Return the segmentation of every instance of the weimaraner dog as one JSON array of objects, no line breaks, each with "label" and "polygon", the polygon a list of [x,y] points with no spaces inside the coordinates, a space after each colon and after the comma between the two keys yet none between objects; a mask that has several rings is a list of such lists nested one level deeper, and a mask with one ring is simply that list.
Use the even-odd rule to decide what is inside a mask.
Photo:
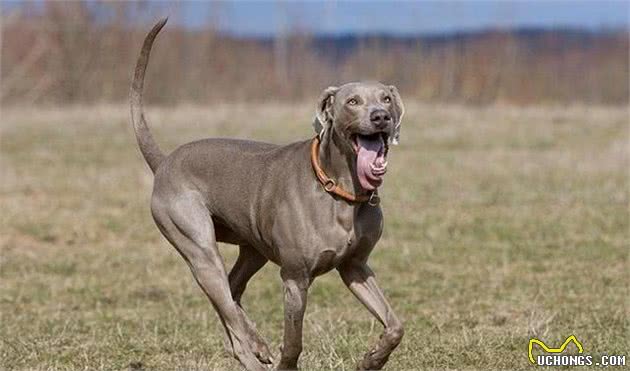
[{"label": "weimaraner dog", "polygon": [[[145,39],[135,70],[130,97],[132,122],[141,152],[155,176],[150,210],[160,231],[186,261],[195,279],[218,313],[227,334],[227,349],[248,370],[265,370],[272,366],[272,354],[241,306],[241,298],[249,279],[270,260],[279,266],[284,290],[284,339],[278,369],[296,369],[302,348],[302,327],[308,288],[316,277],[336,268],[349,289],[384,326],[384,334],[357,365],[358,369],[381,369],[403,337],[403,327],[378,285],[366,260],[382,234],[383,220],[377,192],[385,174],[389,145],[398,143],[403,106],[396,88],[378,83],[351,83],[325,89],[318,102],[314,124],[317,134],[315,138],[283,146],[238,139],[204,139],[185,144],[168,155],[163,154],[150,134],[142,109],[142,96],[145,73],[154,39],[166,22],[165,18],[156,24]],[[228,275],[217,247],[217,241],[239,245],[239,256]]]}]

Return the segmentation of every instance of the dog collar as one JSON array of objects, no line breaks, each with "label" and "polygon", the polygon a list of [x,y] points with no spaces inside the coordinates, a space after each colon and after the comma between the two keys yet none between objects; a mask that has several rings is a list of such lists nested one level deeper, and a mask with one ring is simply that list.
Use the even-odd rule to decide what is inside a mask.
[{"label": "dog collar", "polygon": [[366,202],[371,206],[377,206],[380,202],[380,198],[375,190],[368,195],[355,195],[338,186],[335,181],[327,176],[321,167],[318,160],[319,146],[320,141],[318,135],[312,140],[311,147],[311,163],[316,176],[323,187],[328,193],[338,196],[347,201],[357,203],[362,203]]}]

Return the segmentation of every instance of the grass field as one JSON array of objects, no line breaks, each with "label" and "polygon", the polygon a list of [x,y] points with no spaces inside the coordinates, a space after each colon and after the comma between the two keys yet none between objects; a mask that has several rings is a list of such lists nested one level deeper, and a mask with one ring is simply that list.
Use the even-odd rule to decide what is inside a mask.
[{"label": "grass field", "polygon": [[[587,354],[630,354],[628,172],[628,109],[591,107],[473,108],[408,103],[400,146],[391,151],[390,168],[381,192],[386,223],[384,235],[370,262],[380,282],[406,326],[405,338],[388,363],[389,370],[434,369],[532,369],[527,358],[527,342],[532,335],[555,347],[573,333],[582,343]],[[155,228],[148,209],[152,178],[135,144],[126,106],[100,106],[85,108],[4,108],[1,113],[0,264],[0,369],[86,369],[238,369],[238,363],[224,353],[219,320],[183,262]],[[169,150],[190,140],[208,136],[232,136],[284,143],[311,136],[312,105],[260,105],[205,107],[147,108],[152,128],[163,148]],[[332,272],[316,280],[310,292],[304,334],[303,370],[350,369],[380,334],[380,326],[344,287],[337,273]],[[278,268],[270,264],[255,277],[244,296],[244,305],[276,353],[281,342],[283,309]],[[235,259],[236,248],[225,244],[221,251],[230,263]]]}]

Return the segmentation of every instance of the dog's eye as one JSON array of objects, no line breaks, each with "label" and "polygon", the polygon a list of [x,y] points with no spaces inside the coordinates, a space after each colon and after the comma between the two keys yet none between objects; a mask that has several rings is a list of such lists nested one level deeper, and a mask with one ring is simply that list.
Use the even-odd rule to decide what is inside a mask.
[{"label": "dog's eye", "polygon": [[358,103],[357,99],[353,98],[349,100],[348,99],[347,104],[353,106],[358,104]]},{"label": "dog's eye", "polygon": [[383,102],[386,103],[391,103],[391,97],[387,96],[386,95],[383,99]]}]

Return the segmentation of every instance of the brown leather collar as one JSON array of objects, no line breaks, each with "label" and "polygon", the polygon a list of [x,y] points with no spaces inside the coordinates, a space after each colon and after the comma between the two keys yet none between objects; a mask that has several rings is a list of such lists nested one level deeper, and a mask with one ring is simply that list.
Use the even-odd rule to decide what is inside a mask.
[{"label": "brown leather collar", "polygon": [[372,191],[370,195],[355,195],[338,186],[335,181],[327,176],[319,164],[319,145],[320,141],[317,135],[313,140],[311,146],[311,162],[317,178],[327,192],[336,195],[349,202],[360,203],[368,202],[369,205],[374,206],[379,205],[380,199],[376,191]]}]

